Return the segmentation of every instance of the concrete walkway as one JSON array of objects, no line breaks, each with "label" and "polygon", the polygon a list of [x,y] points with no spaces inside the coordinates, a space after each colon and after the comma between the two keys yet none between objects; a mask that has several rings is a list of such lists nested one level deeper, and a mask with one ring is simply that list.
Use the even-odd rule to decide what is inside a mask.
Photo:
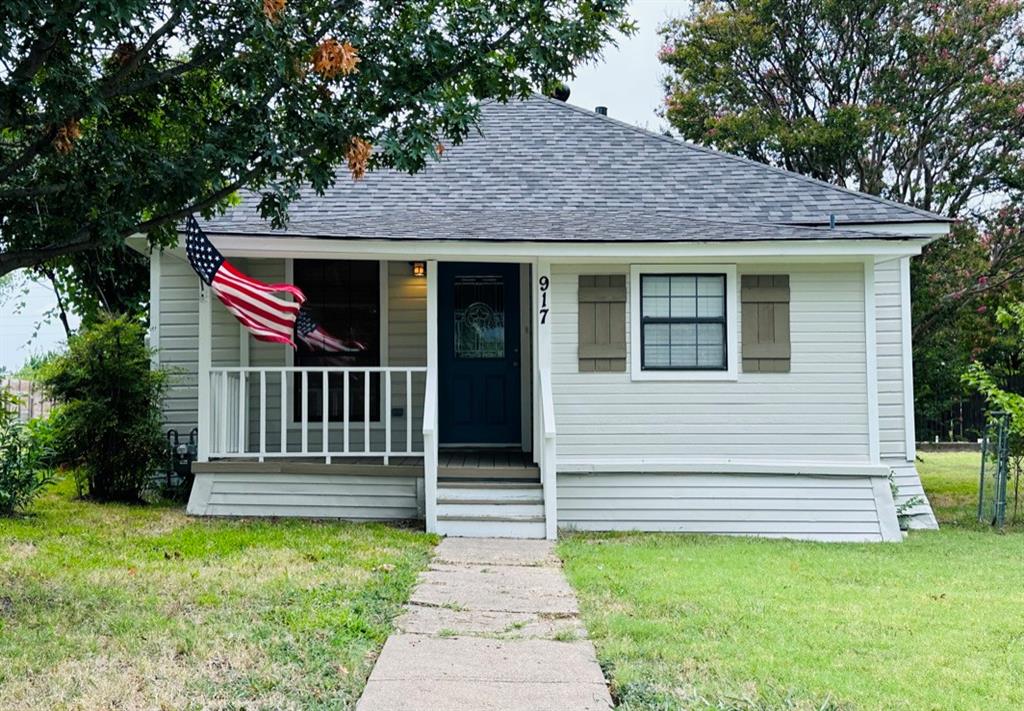
[{"label": "concrete walkway", "polygon": [[403,615],[396,621],[397,631],[387,640],[357,707],[357,711],[443,711],[517,709],[572,711],[609,710],[612,706],[605,680],[578,616],[577,601],[563,574],[550,542],[534,540],[449,538],[443,539],[427,572],[423,573]]}]

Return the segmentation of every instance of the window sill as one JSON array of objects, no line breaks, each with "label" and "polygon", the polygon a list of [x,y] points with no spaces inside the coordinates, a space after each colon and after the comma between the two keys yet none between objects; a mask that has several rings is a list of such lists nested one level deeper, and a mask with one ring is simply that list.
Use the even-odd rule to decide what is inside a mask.
[{"label": "window sill", "polygon": [[631,381],[738,381],[737,371],[729,370],[634,370],[631,374]]}]

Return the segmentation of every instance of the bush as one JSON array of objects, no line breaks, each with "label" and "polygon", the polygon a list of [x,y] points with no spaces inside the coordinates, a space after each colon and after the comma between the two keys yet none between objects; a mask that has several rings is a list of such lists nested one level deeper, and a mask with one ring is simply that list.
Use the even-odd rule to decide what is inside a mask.
[{"label": "bush", "polygon": [[48,392],[58,405],[50,418],[57,461],[75,471],[79,494],[99,500],[139,501],[147,480],[166,457],[165,440],[161,432],[160,405],[166,382],[164,372],[150,370],[151,351],[145,346],[143,326],[124,317],[105,316],[88,329],[70,339],[68,352],[55,358],[42,369],[43,382]]},{"label": "bush", "polygon": [[45,467],[44,460],[47,451],[43,440],[32,436],[30,428],[18,422],[15,414],[9,410],[17,400],[5,391],[0,391],[0,516],[9,516],[19,511],[23,511],[52,479],[49,470]]}]

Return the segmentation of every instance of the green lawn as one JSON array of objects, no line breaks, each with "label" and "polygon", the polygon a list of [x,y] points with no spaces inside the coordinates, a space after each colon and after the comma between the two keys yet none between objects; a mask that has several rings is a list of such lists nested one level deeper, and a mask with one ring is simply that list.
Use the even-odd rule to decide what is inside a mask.
[{"label": "green lawn", "polygon": [[[917,467],[936,515],[941,525],[972,528],[982,530],[986,527],[977,523],[977,502],[980,453],[933,453],[923,452],[918,455]],[[1018,512],[1017,522],[1010,521],[1013,511],[1013,493],[1011,488],[1008,492],[1007,528],[1024,530],[1024,511]]]},{"label": "green lawn", "polygon": [[903,544],[822,544],[700,536],[652,535],[573,535],[559,545],[569,577],[580,596],[583,615],[622,709],[1024,709],[1024,533],[1020,527],[1001,534],[983,529],[973,522],[978,455],[924,454],[919,466],[944,528],[937,532],[914,532]]},{"label": "green lawn", "polygon": [[0,521],[0,709],[103,708],[255,708],[338,709],[352,706],[391,627],[392,620],[430,554],[434,537],[388,526],[314,522],[197,520],[186,517],[180,507],[99,505],[73,500],[70,486],[64,482],[35,505],[33,516]]}]

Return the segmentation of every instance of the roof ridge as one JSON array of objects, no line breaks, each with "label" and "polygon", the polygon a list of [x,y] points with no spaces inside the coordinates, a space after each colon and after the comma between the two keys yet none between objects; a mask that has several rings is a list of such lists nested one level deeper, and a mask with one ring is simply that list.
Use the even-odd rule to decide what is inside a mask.
[{"label": "roof ridge", "polygon": [[[764,169],[839,192],[904,210],[913,214],[917,214],[930,221],[953,222],[950,218],[896,201],[852,189],[754,160],[655,132],[610,116],[597,113],[586,108],[534,93],[532,98],[542,100],[550,105],[563,107],[598,120],[604,121],[621,128],[625,128],[649,138],[657,139],[677,148],[693,150],[736,161],[752,167]],[[805,223],[781,223],[785,224],[807,224]]]}]

